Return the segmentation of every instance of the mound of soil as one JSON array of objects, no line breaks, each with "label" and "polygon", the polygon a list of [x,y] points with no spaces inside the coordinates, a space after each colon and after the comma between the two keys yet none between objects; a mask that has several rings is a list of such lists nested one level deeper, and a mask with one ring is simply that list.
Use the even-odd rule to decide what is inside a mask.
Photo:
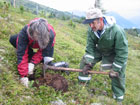
[{"label": "mound of soil", "polygon": [[54,88],[55,88],[56,91],[60,91],[65,92],[68,90],[68,84],[66,79],[62,76],[58,74],[50,74],[46,73],[45,77],[46,78],[42,77],[35,79],[35,81],[33,85],[33,86],[38,87],[42,85],[46,86],[50,86]]}]

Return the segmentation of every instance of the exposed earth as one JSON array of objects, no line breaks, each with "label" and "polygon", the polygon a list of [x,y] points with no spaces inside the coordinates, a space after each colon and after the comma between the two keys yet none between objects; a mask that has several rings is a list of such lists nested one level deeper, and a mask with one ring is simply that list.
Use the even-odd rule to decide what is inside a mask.
[{"label": "exposed earth", "polygon": [[35,78],[33,78],[33,76],[28,77],[31,79],[34,79],[36,80],[35,81],[33,85],[34,86],[38,88],[38,87],[42,85],[46,86],[50,86],[54,88],[56,91],[60,91],[65,92],[68,90],[68,83],[66,79],[62,76],[58,74],[52,74],[46,73],[45,77],[42,77],[44,76],[35,79]]}]

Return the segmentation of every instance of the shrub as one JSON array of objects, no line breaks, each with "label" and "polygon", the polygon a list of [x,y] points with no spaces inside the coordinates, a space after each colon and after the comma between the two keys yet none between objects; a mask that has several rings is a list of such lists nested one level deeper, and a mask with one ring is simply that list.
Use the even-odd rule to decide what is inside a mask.
[{"label": "shrub", "polygon": [[74,28],[76,27],[76,25],[71,19],[68,24],[70,26]]},{"label": "shrub", "polygon": [[3,3],[3,7],[2,5],[3,9],[3,13],[6,14],[6,12],[8,12],[10,5],[10,3],[4,2]]},{"label": "shrub", "polygon": [[40,16],[46,18],[46,14],[45,11],[41,11],[40,14]]},{"label": "shrub", "polygon": [[49,16],[47,17],[51,18],[55,18],[56,16],[54,12],[51,12]]},{"label": "shrub", "polygon": [[20,13],[23,14],[24,12],[24,6],[20,6]]},{"label": "shrub", "polygon": [[3,4],[4,3],[0,2],[0,9],[3,8]]},{"label": "shrub", "polygon": [[137,28],[133,28],[135,29],[125,29],[127,33],[134,36],[138,36],[139,33]]}]

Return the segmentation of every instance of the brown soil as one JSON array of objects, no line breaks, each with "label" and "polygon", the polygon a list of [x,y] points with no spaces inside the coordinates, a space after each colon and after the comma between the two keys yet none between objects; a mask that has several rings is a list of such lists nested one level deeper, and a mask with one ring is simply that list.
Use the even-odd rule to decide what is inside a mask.
[{"label": "brown soil", "polygon": [[54,88],[55,88],[56,91],[60,91],[65,92],[68,90],[68,84],[66,79],[62,76],[58,74],[50,74],[46,73],[45,78],[44,77],[40,77],[34,80],[36,81],[34,82],[33,86],[38,87],[42,85],[46,86],[50,86]]}]

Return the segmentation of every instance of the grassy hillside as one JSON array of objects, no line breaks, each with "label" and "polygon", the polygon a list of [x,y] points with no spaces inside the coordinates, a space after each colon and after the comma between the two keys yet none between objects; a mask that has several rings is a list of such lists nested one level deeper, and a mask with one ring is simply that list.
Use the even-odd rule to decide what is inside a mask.
[{"label": "grassy hillside", "polygon": [[[91,83],[86,87],[79,85],[77,79],[78,73],[72,73],[68,76],[64,73],[57,72],[66,78],[68,82],[69,86],[68,92],[62,94],[60,91],[56,92],[53,88],[49,87],[42,86],[38,89],[32,86],[33,81],[30,82],[30,88],[26,88],[22,86],[19,82],[19,78],[17,70],[16,57],[14,48],[10,45],[9,40],[10,35],[18,33],[22,28],[26,24],[33,18],[38,17],[30,13],[25,12],[24,14],[20,14],[19,10],[11,8],[4,15],[2,9],[0,9],[0,104],[5,105],[23,105],[28,104],[45,105],[49,105],[52,101],[61,100],[68,105],[75,105],[73,104],[82,105],[89,105],[92,103],[97,103],[103,105],[114,105],[118,104],[112,99],[110,80],[108,76],[98,75],[93,75],[92,78]],[[70,21],[64,21],[56,19],[47,19],[49,23],[53,26],[56,32],[56,41],[54,55],[55,61],[65,61],[69,63],[70,67],[75,68],[79,68],[79,63],[81,59],[84,54],[84,51],[86,43],[86,33],[87,27],[81,24],[75,23],[76,27],[74,28],[68,25]],[[140,60],[140,39],[136,37],[133,37],[127,34],[129,43],[129,53],[128,64],[126,72],[126,94],[125,99],[123,103],[125,105],[140,105],[140,90],[139,92],[140,86],[140,74],[139,72],[140,68],[139,64]],[[36,67],[37,71],[37,76],[39,77],[41,70],[39,65]],[[98,63],[94,69],[99,70],[99,65]],[[56,73],[51,71],[47,72]]]},{"label": "grassy hillside", "polygon": [[[56,17],[63,20],[63,19],[67,20],[71,18],[73,18],[75,21],[80,22],[81,22],[80,19],[80,17],[72,14],[73,13],[62,11],[61,11],[48,7],[44,5],[39,4],[30,0],[16,0],[16,7],[24,6],[24,9],[28,10],[35,14],[36,14],[36,9],[37,7],[35,6],[38,6],[38,12],[40,15],[43,11],[46,15],[46,12],[48,14],[53,13],[55,16]],[[3,0],[6,1],[12,4],[13,0]]]}]

